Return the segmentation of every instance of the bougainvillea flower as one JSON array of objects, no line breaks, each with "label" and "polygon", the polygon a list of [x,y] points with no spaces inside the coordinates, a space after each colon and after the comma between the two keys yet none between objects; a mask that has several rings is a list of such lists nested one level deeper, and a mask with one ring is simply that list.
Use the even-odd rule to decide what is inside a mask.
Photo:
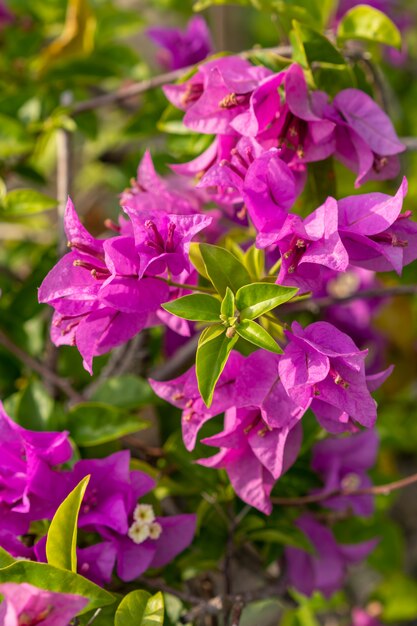
[{"label": "bougainvillea flower", "polygon": [[167,70],[174,70],[198,63],[206,58],[212,51],[213,47],[210,33],[205,20],[200,16],[195,16],[189,20],[185,31],[178,28],[162,27],[153,27],[146,30],[146,33],[150,39],[163,49],[158,52],[158,60]]},{"label": "bougainvillea flower", "polygon": [[370,428],[376,423],[376,404],[369,392],[365,374],[364,361],[368,351],[360,351],[349,336],[343,333],[327,322],[316,322],[303,329],[299,323],[294,321],[291,332],[286,331],[289,342],[279,362],[279,371],[284,388],[292,399],[301,406],[308,406],[311,402],[311,407],[322,426],[331,432],[338,432],[351,429],[355,422]]},{"label": "bougainvillea flower", "polygon": [[[149,568],[156,568],[164,566],[190,545],[194,536],[196,525],[196,516],[192,514],[186,514],[168,517],[160,517],[156,516],[151,506],[146,504],[146,510],[140,511],[141,505],[135,507],[130,511],[129,518],[130,526],[127,534],[120,534],[105,528],[100,531],[103,537],[112,543],[116,551],[117,573],[122,580],[127,582],[135,579]],[[136,508],[140,509],[136,514]]]},{"label": "bougainvillea flower", "polygon": [[223,160],[208,170],[199,183],[198,187],[213,187],[228,190],[233,189],[238,191],[238,196],[231,196],[234,203],[239,197],[246,207],[250,217],[259,232],[268,232],[272,230],[278,230],[284,222],[292,205],[301,189],[294,174],[287,165],[280,157],[279,151],[274,148],[266,151],[255,141],[244,137],[232,151],[231,160]]},{"label": "bougainvillea flower", "polygon": [[197,435],[202,426],[211,418],[223,412],[234,404],[233,393],[233,387],[239,373],[244,358],[238,352],[231,352],[230,356],[216,386],[212,403],[209,410],[202,399],[198,387],[195,366],[177,378],[167,381],[148,380],[155,393],[166,401],[183,410],[182,417],[182,432],[184,444],[187,450],[192,450],[195,446]]},{"label": "bougainvillea flower", "polygon": [[170,214],[164,211],[152,212],[142,212],[139,216],[134,212],[130,213],[127,208],[126,211],[132,220],[136,251],[140,259],[140,266],[139,277],[142,278],[145,272],[149,275],[161,275],[165,270],[169,270],[173,276],[177,276],[185,270],[191,271],[189,256],[190,243],[196,234],[211,224],[212,218],[207,215],[180,215]]},{"label": "bougainvillea flower", "polygon": [[113,454],[102,459],[84,460],[77,462],[68,477],[70,484],[70,489],[74,488],[86,475],[90,475],[90,480],[79,512],[79,526],[94,528],[98,526],[107,527],[125,535],[128,530],[128,516],[133,504],[136,504],[138,498],[143,496],[154,487],[154,481],[150,477],[143,473],[130,472],[130,452],[125,450]]},{"label": "bougainvillea flower", "polygon": [[389,271],[393,269],[400,275],[403,267],[417,258],[417,223],[410,220],[411,211],[401,213],[404,197],[407,192],[407,181],[405,177],[395,196],[379,193],[372,193],[344,198],[338,202],[339,212],[339,233],[348,252],[351,264],[376,271]]},{"label": "bougainvillea flower", "polygon": [[14,21],[14,16],[10,9],[5,5],[3,1],[1,1],[0,4],[0,28],[5,25],[10,23]]},{"label": "bougainvillea flower", "polygon": [[[378,449],[379,439],[375,429],[371,429],[347,437],[329,438],[316,444],[313,448],[312,467],[321,477],[324,483],[323,492],[328,493],[338,490],[351,490],[369,487],[373,484],[366,472],[375,464]],[[360,516],[371,516],[374,509],[374,499],[372,495],[346,495],[341,496],[331,496],[323,502],[324,506],[339,511],[350,509]]]},{"label": "bougainvillea flower", "polygon": [[67,626],[71,621],[88,603],[88,599],[78,595],[60,593],[43,590],[28,583],[10,583],[0,584],[0,593],[5,598],[0,605],[0,623],[4,626],[19,626],[39,624],[43,626]]},{"label": "bougainvillea flower", "polygon": [[[302,68],[297,64],[292,64],[289,68],[279,73],[264,79],[251,96],[248,110],[239,115],[231,122],[231,126],[244,136],[263,138],[276,138],[281,149],[281,158],[287,162],[299,161],[306,162],[322,160],[331,155],[335,148],[335,141],[333,132],[335,124],[323,116],[328,102],[328,96],[323,91],[309,91]],[[284,94],[283,101],[278,90],[282,85]]]},{"label": "bougainvillea flower", "polygon": [[141,211],[155,211],[162,210],[166,212],[185,215],[199,212],[201,208],[201,200],[200,195],[194,188],[190,187],[187,179],[178,176],[164,179],[158,175],[155,169],[150,152],[146,151],[138,166],[136,179],[131,179],[131,187],[125,190],[120,197],[120,204],[122,208],[137,213],[140,218]]},{"label": "bougainvillea flower", "polygon": [[337,543],[331,531],[326,527],[317,522],[311,515],[305,514],[296,521],[296,526],[303,531],[312,544],[317,553],[311,554],[300,549],[287,546],[285,551],[290,585],[294,586],[298,591],[308,596],[312,595],[316,590],[329,597],[343,586],[348,565],[362,561],[369,555],[377,544],[377,539],[351,545],[341,545]]},{"label": "bougainvillea flower", "polygon": [[271,238],[278,246],[281,253],[282,262],[277,279],[278,284],[294,286],[299,287],[301,292],[316,291],[322,287],[326,274],[326,268],[339,272],[343,272],[348,268],[349,260],[347,252],[340,238],[338,230],[338,224],[337,201],[329,197],[324,204],[313,212],[303,221],[296,215],[288,216],[280,232]]},{"label": "bougainvillea flower", "polygon": [[355,184],[356,188],[368,180],[384,180],[398,175],[400,167],[397,155],[405,150],[405,146],[400,141],[390,119],[374,101],[369,95],[357,89],[345,89],[337,94],[332,103],[326,110],[328,119],[336,124],[335,132],[336,142],[335,156],[358,175]]},{"label": "bougainvillea flower", "polygon": [[95,239],[85,229],[80,222],[70,199],[65,212],[65,229],[72,251],[63,257],[45,278],[39,290],[39,301],[50,304],[55,310],[51,332],[52,339],[56,345],[76,345],[83,358],[84,366],[91,374],[93,358],[132,338],[146,326],[148,317],[157,311],[162,303],[169,299],[169,288],[164,282],[148,277],[139,278],[139,258],[132,237],[119,235],[108,240]]},{"label": "bougainvillea flower", "polygon": [[247,61],[237,56],[231,56],[212,60],[200,66],[197,72],[186,82],[175,85],[168,85],[164,86],[164,92],[169,101],[176,107],[186,111],[183,122],[187,127],[197,132],[208,134],[235,134],[236,132],[230,125],[231,121],[248,107],[250,96],[261,80],[271,73],[267,68],[253,65]]},{"label": "bougainvillea flower", "polygon": [[[236,493],[245,502],[267,514],[272,513],[272,505],[269,498],[271,490],[275,482],[295,461],[301,445],[302,431],[299,423],[291,428],[288,424],[281,427],[272,427],[263,417],[258,407],[243,409],[229,409],[225,414],[225,428],[223,432],[201,441],[207,445],[220,447],[220,452],[212,457],[201,459],[197,463],[208,467],[225,469]],[[282,389],[282,396],[285,397],[285,393]]]},{"label": "bougainvillea flower", "polygon": [[295,404],[286,393],[279,378],[278,364],[280,356],[259,349],[241,361],[237,378],[233,390],[233,408],[226,411],[224,431],[219,434],[203,440],[207,445],[220,447],[220,452],[213,457],[202,459],[198,463],[210,467],[225,468],[236,492],[244,501],[268,514],[273,510],[269,497],[273,484],[294,462],[299,451],[302,433],[299,423],[306,409]]},{"label": "bougainvillea flower", "polygon": [[[2,460],[0,471],[0,502],[4,515],[2,515],[2,530],[14,529],[18,532],[26,532],[29,521],[43,518],[53,513],[63,494],[62,487],[56,473],[52,471],[53,467],[69,460],[72,455],[72,449],[68,439],[68,432],[38,432],[27,430],[13,422],[6,414],[0,402],[0,456]],[[26,519],[21,519],[19,514],[25,515]]]}]

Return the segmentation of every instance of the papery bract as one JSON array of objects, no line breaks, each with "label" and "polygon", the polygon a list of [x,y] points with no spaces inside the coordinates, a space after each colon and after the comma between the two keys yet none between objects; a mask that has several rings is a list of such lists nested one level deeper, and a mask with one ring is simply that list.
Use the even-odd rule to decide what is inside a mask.
[{"label": "papery bract", "polygon": [[344,198],[338,201],[339,219],[339,230],[341,238],[348,252],[351,264],[376,271],[389,271],[393,269],[400,275],[402,268],[417,258],[417,223],[409,219],[411,212],[401,213],[404,197],[407,192],[407,181],[405,177],[395,196],[391,196],[377,192]]},{"label": "papery bract", "polygon": [[[316,444],[313,448],[312,467],[322,478],[324,483],[323,492],[331,494],[333,491],[344,490],[348,491],[370,487],[372,483],[366,471],[375,464],[377,454],[379,439],[375,430],[371,429],[346,437],[340,438],[329,438]],[[346,495],[330,495],[323,503],[326,507],[340,511],[351,509],[359,516],[370,516],[374,509],[374,499],[372,495],[350,495],[346,492]]]},{"label": "papery bract", "polygon": [[198,71],[187,81],[179,85],[165,85],[164,92],[169,101],[179,108],[186,111],[183,121],[188,128],[201,133],[228,134],[236,134],[230,123],[236,116],[248,107],[249,99],[251,94],[263,78],[271,73],[267,68],[259,66],[254,66],[246,60],[235,56],[230,56],[213,60],[199,66]]},{"label": "papery bract", "polygon": [[316,554],[310,554],[298,548],[286,546],[285,551],[289,579],[289,583],[302,593],[310,597],[316,590],[329,597],[343,586],[347,568],[351,564],[359,562],[368,556],[377,544],[377,539],[351,545],[341,545],[337,543],[332,533],[329,529],[318,522],[310,514],[305,514],[296,521],[297,527],[304,532],[314,547]]},{"label": "papery bract", "polygon": [[234,384],[239,374],[243,359],[239,353],[232,351],[216,386],[212,404],[208,410],[200,395],[194,366],[177,378],[167,381],[158,381],[150,379],[151,386],[156,394],[175,406],[182,409],[182,432],[184,444],[188,451],[195,447],[196,439],[199,431],[206,421],[228,409],[234,404],[233,389]]},{"label": "papery bract", "polygon": [[349,337],[327,322],[316,322],[304,329],[295,321],[292,325],[292,332],[286,332],[289,342],[279,363],[279,370],[283,386],[291,398],[301,406],[310,406],[322,426],[331,432],[342,432],[346,430],[355,430],[355,422],[367,427],[372,427],[376,419],[376,404],[369,392],[365,372],[364,362],[367,351],[360,351]]},{"label": "papery bract", "polygon": [[336,147],[335,156],[339,159],[349,168],[357,173],[355,186],[359,186],[368,180],[383,180],[389,178],[394,178],[398,175],[400,167],[397,155],[405,150],[405,146],[400,142],[390,119],[374,101],[370,96],[358,89],[345,89],[337,94],[332,103],[327,109],[327,117],[336,124],[335,134],[336,140]]},{"label": "papery bract", "polygon": [[212,52],[213,46],[209,30],[205,21],[201,16],[194,16],[188,23],[186,29],[182,30],[178,28],[162,27],[154,27],[147,29],[146,33],[150,39],[162,48],[158,53],[158,59],[163,66],[170,70],[173,70],[195,64],[203,60]]},{"label": "papery bract", "polygon": [[88,599],[77,595],[53,592],[44,590],[27,583],[9,583],[0,584],[0,593],[5,597],[0,606],[0,623],[4,626],[20,626],[36,624],[41,624],[45,626],[67,626],[72,619],[78,613],[88,604]]}]

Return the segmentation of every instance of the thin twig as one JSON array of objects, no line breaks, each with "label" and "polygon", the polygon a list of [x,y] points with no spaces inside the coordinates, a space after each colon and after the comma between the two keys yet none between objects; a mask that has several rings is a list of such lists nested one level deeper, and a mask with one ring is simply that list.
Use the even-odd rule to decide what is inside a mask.
[{"label": "thin twig", "polygon": [[409,151],[416,151],[417,149],[417,137],[402,137],[401,140],[405,145]]},{"label": "thin twig", "polygon": [[322,492],[315,494],[310,494],[305,496],[289,498],[281,497],[277,497],[271,498],[272,503],[287,506],[302,506],[308,504],[314,504],[319,503],[336,496],[346,496],[377,495],[388,495],[392,492],[404,488],[417,482],[417,473],[402,479],[385,484],[352,490],[342,489],[338,489],[326,492]]},{"label": "thin twig", "polygon": [[230,626],[239,626],[242,613],[244,606],[243,598],[240,596],[238,597],[237,597],[231,611],[231,622]]},{"label": "thin twig", "polygon": [[13,342],[1,329],[0,331],[0,344],[30,369],[38,373],[45,379],[51,382],[64,393],[65,393],[70,400],[74,402],[80,402],[84,398],[75,390],[73,388],[68,380],[59,376],[53,371],[27,353]]},{"label": "thin twig", "polygon": [[321,309],[327,308],[334,305],[342,305],[358,299],[387,298],[396,296],[417,294],[417,285],[399,285],[391,287],[381,287],[360,291],[341,297],[327,296],[320,298],[313,298],[291,302],[284,304],[279,307],[280,314],[285,313],[291,313],[303,311],[308,311],[315,314],[319,313]]},{"label": "thin twig", "polygon": [[[193,70],[197,67],[193,65],[155,76],[145,80],[135,83],[111,93],[104,94],[85,101],[78,103],[71,108],[70,112],[73,116],[86,111],[95,110],[110,105],[118,103],[143,93],[160,87],[166,84],[174,82]],[[258,52],[277,54],[281,56],[290,56],[292,51],[290,46],[275,47],[277,48],[254,49],[242,52],[238,56],[245,58],[250,57]]]}]

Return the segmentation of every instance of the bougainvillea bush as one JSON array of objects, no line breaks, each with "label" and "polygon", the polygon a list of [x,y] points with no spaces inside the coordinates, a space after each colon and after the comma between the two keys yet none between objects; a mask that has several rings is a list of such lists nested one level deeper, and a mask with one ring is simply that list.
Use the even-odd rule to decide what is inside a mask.
[{"label": "bougainvillea bush", "polygon": [[416,6],[388,0],[368,3],[309,0],[240,0],[233,7],[221,2],[81,0],[11,0],[0,3],[0,215],[1,221],[0,288],[0,625],[167,626],[274,626],[417,624],[416,491],[416,284],[417,234],[415,168],[417,121],[415,112]]}]

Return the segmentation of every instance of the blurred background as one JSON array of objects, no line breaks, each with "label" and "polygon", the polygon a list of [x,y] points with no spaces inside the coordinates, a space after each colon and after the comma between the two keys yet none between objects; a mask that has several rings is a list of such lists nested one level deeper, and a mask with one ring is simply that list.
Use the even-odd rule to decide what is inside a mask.
[{"label": "blurred background", "polygon": [[[212,35],[214,52],[270,48],[288,44],[286,24],[266,1],[237,0],[233,6],[179,0],[1,0],[0,11],[0,329],[22,350],[72,380],[79,391],[91,382],[75,349],[65,347],[57,353],[47,340],[50,312],[37,303],[37,287],[57,259],[57,242],[61,237],[57,204],[69,191],[87,228],[95,235],[103,233],[103,220],[119,215],[119,195],[129,184],[146,149],[150,149],[159,173],[169,174],[168,164],[192,159],[208,147],[211,137],[189,133],[181,124],[182,113],[169,107],[161,89],[153,89],[111,105],[76,112],[78,104],[120,90],[168,70],[169,61],[145,31],[156,26],[185,28],[195,8],[200,8]],[[377,361],[395,364],[395,371],[378,396],[381,451],[372,477],[377,484],[417,472],[417,297],[403,296],[376,302],[364,326],[372,326],[372,344]],[[363,603],[369,598],[383,604],[386,622],[417,624],[417,485],[378,500],[378,510],[374,519],[340,522],[338,532],[344,543],[378,535],[382,539],[368,566],[358,568],[350,580],[348,593]],[[372,63],[360,66],[365,87],[389,113],[400,137],[407,138],[411,149],[402,155],[402,171],[409,179],[409,193],[405,208],[417,213],[417,2],[382,0],[370,3],[386,11],[402,30],[404,43],[401,53],[377,45],[371,49]],[[65,428],[65,404],[54,390],[3,344],[0,348],[0,394],[11,414],[27,428]],[[159,405],[146,416],[162,415],[161,425],[143,435],[150,445],[164,445],[168,463],[179,470],[177,490],[184,487],[191,464],[181,447],[178,414]],[[203,575],[213,564],[206,554],[213,536],[207,534],[182,568]],[[144,375],[160,361],[161,332],[152,330],[138,374]],[[354,175],[337,166],[333,193],[338,197],[352,194]],[[319,206],[324,189],[308,187],[299,202],[300,209]],[[377,190],[394,193],[400,180],[365,184],[360,193]],[[334,3],[327,29],[330,33],[339,16],[356,2]],[[302,463],[288,492],[306,493],[309,483],[304,483]],[[194,471],[197,492],[214,486],[204,470]],[[327,626],[338,624],[337,601],[334,609],[325,605]],[[414,263],[405,269],[401,283],[417,283]],[[109,356],[97,358],[97,375],[108,366]],[[280,62],[259,51],[259,59],[278,68]],[[267,564],[276,557],[276,549],[261,553]],[[399,284],[398,276],[383,276],[386,285]],[[314,320],[305,313],[304,323]],[[146,464],[146,455],[138,459]]]}]

